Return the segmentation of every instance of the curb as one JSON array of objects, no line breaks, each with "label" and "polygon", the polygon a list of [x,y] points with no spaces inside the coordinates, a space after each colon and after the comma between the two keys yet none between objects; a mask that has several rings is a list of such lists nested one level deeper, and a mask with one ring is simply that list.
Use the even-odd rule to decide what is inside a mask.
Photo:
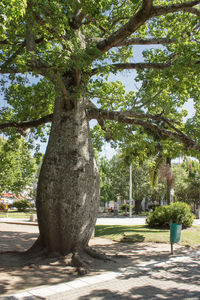
[{"label": "curb", "polygon": [[23,221],[19,220],[21,221],[13,220],[3,220],[1,217],[0,222],[1,223],[11,224],[24,225],[29,225],[38,226],[38,223],[37,222]]}]

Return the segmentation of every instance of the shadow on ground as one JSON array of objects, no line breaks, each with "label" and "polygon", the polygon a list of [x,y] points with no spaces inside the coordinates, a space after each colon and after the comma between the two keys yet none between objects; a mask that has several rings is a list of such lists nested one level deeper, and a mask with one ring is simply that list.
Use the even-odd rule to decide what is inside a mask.
[{"label": "shadow on ground", "polygon": [[[89,257],[84,258],[85,264],[89,270],[89,275],[93,275],[106,271],[121,271],[127,268],[130,272],[126,273],[121,277],[117,279],[121,285],[130,281],[136,282],[140,278],[139,284],[133,288],[133,283],[129,289],[125,289],[123,293],[117,290],[116,285],[112,287],[112,282],[106,283],[111,286],[105,287],[105,289],[99,290],[98,286],[87,296],[83,294],[80,300],[97,298],[104,299],[140,299],[145,299],[145,293],[149,294],[147,290],[156,296],[153,298],[147,297],[147,299],[160,299],[157,295],[172,297],[167,299],[179,299],[171,295],[177,294],[179,298],[188,299],[182,297],[183,293],[190,299],[197,299],[195,293],[187,291],[183,288],[178,291],[172,287],[166,290],[162,286],[165,286],[168,281],[180,284],[187,282],[199,285],[200,279],[200,270],[197,257],[188,264],[180,261],[178,265],[173,263],[165,267],[156,268],[143,271],[131,271],[131,268],[137,267],[143,263],[155,263],[169,258],[170,254],[170,244],[132,243],[116,243],[106,239],[96,238],[91,241],[92,248],[111,256],[115,261],[108,261],[96,260]],[[69,281],[78,277],[74,270],[68,263],[67,259],[62,257],[54,258],[46,257],[35,259],[27,264],[27,257],[20,253],[0,253],[0,295],[11,294],[17,291],[41,285],[51,285]],[[4,225],[0,224],[1,235],[0,236],[0,251],[26,251],[33,243],[38,235],[38,229],[34,226]],[[182,255],[186,250],[186,248],[175,245],[175,253]],[[145,279],[152,280],[152,284],[147,281],[145,285]],[[157,286],[157,279],[161,284],[161,286]]]}]

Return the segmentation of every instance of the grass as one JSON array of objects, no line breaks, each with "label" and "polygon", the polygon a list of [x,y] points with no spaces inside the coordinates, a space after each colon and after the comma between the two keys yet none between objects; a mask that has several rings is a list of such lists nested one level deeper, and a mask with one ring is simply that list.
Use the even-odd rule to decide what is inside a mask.
[{"label": "grass", "polygon": [[[148,227],[144,225],[126,226],[119,226],[97,225],[95,228],[95,236],[110,239],[114,241],[121,242],[146,242],[161,243],[165,243],[170,241],[170,230],[166,229],[153,229]],[[194,226],[187,229],[182,230],[181,235],[181,239],[179,244],[186,246],[192,247],[196,247],[200,245],[200,226]]]},{"label": "grass", "polygon": [[[9,211],[8,212],[8,218],[16,218],[29,219],[31,214],[36,214],[36,211],[32,210],[30,210],[26,212],[20,212],[13,210]],[[0,218],[6,217],[6,213],[4,212],[0,212]]]}]

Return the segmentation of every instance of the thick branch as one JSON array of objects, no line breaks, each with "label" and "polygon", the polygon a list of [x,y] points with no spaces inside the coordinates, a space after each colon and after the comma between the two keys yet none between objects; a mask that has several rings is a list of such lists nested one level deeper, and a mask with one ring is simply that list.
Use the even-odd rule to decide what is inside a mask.
[{"label": "thick branch", "polygon": [[118,30],[112,34],[107,38],[97,44],[97,48],[103,53],[116,46],[133,33],[142,25],[148,20],[151,13],[152,6],[153,0],[143,0],[143,4],[141,9],[132,17],[131,17],[129,21]]},{"label": "thick branch", "polygon": [[[130,39],[126,39],[120,42],[115,46],[118,47],[124,46],[137,45],[161,45],[174,43],[176,41],[173,37],[172,39],[166,38],[151,38],[147,39],[137,38],[132,38]],[[103,41],[103,38],[92,38],[87,40],[89,41],[87,42],[98,42]]]},{"label": "thick branch", "polygon": [[138,45],[156,45],[160,44],[161,45],[174,43],[175,41],[175,39],[163,38],[155,38],[145,39],[137,38],[133,38],[131,39],[127,39],[118,44],[117,46],[121,46]]},{"label": "thick branch", "polygon": [[[153,0],[144,0],[142,7],[135,15],[131,17],[127,23],[121,27],[115,32],[105,39],[97,43],[96,47],[103,53],[116,46],[122,45],[126,38],[127,38],[145,23],[149,19],[156,16],[165,15],[169,13],[181,11],[188,11],[192,13],[197,14],[198,10],[193,8],[196,5],[200,3],[200,0],[196,0],[177,4],[161,6],[153,6]],[[96,57],[92,58],[97,58],[97,54]]]},{"label": "thick branch", "polygon": [[15,128],[22,129],[33,128],[37,127],[46,123],[48,123],[52,121],[53,114],[51,114],[46,116],[45,116],[39,119],[30,121],[26,121],[19,123],[13,122],[5,123],[1,123],[0,126],[0,130],[2,130],[8,128]]},{"label": "thick branch", "polygon": [[151,12],[151,17],[157,16],[170,13],[181,11],[188,11],[196,14],[196,8],[195,11],[193,9],[189,9],[196,5],[200,3],[200,0],[196,0],[194,1],[184,2],[182,3],[170,5],[164,6],[154,6]]},{"label": "thick branch", "polygon": [[100,118],[104,120],[111,120],[126,124],[134,125],[138,125],[148,130],[150,130],[156,134],[161,138],[159,139],[165,138],[169,138],[181,141],[185,145],[186,149],[191,149],[195,150],[200,151],[200,145],[196,144],[192,139],[179,130],[173,131],[168,130],[152,122],[151,120],[161,120],[166,122],[166,119],[161,116],[154,116],[154,119],[151,115],[147,114],[142,115],[146,117],[144,118],[148,118],[151,116],[150,121],[143,120],[139,119],[141,116],[141,114],[137,115],[136,113],[135,116],[137,117],[133,118],[134,114],[133,113],[131,117],[129,117],[130,112],[126,112],[108,111],[96,109],[97,110],[91,109],[88,112],[89,119],[93,119]]},{"label": "thick branch", "polygon": [[120,63],[116,64],[113,64],[99,67],[92,70],[92,75],[94,75],[98,73],[100,73],[105,69],[110,67],[115,69],[116,70],[127,70],[138,69],[136,70],[143,69],[156,69],[158,70],[167,68],[171,66],[171,64],[169,63]]}]

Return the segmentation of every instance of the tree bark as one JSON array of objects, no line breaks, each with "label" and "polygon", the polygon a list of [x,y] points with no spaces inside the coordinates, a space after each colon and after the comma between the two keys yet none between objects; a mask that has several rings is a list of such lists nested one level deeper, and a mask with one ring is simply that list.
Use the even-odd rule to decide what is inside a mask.
[{"label": "tree bark", "polygon": [[84,107],[84,99],[73,99],[73,106],[69,110],[69,105],[66,106],[66,99],[60,95],[56,99],[51,131],[49,141],[40,173],[38,187],[36,203],[40,235],[36,244],[50,252],[58,252],[64,254],[76,251],[87,246],[95,225],[99,204],[99,192],[100,188],[98,171],[92,147],[89,125]]}]

